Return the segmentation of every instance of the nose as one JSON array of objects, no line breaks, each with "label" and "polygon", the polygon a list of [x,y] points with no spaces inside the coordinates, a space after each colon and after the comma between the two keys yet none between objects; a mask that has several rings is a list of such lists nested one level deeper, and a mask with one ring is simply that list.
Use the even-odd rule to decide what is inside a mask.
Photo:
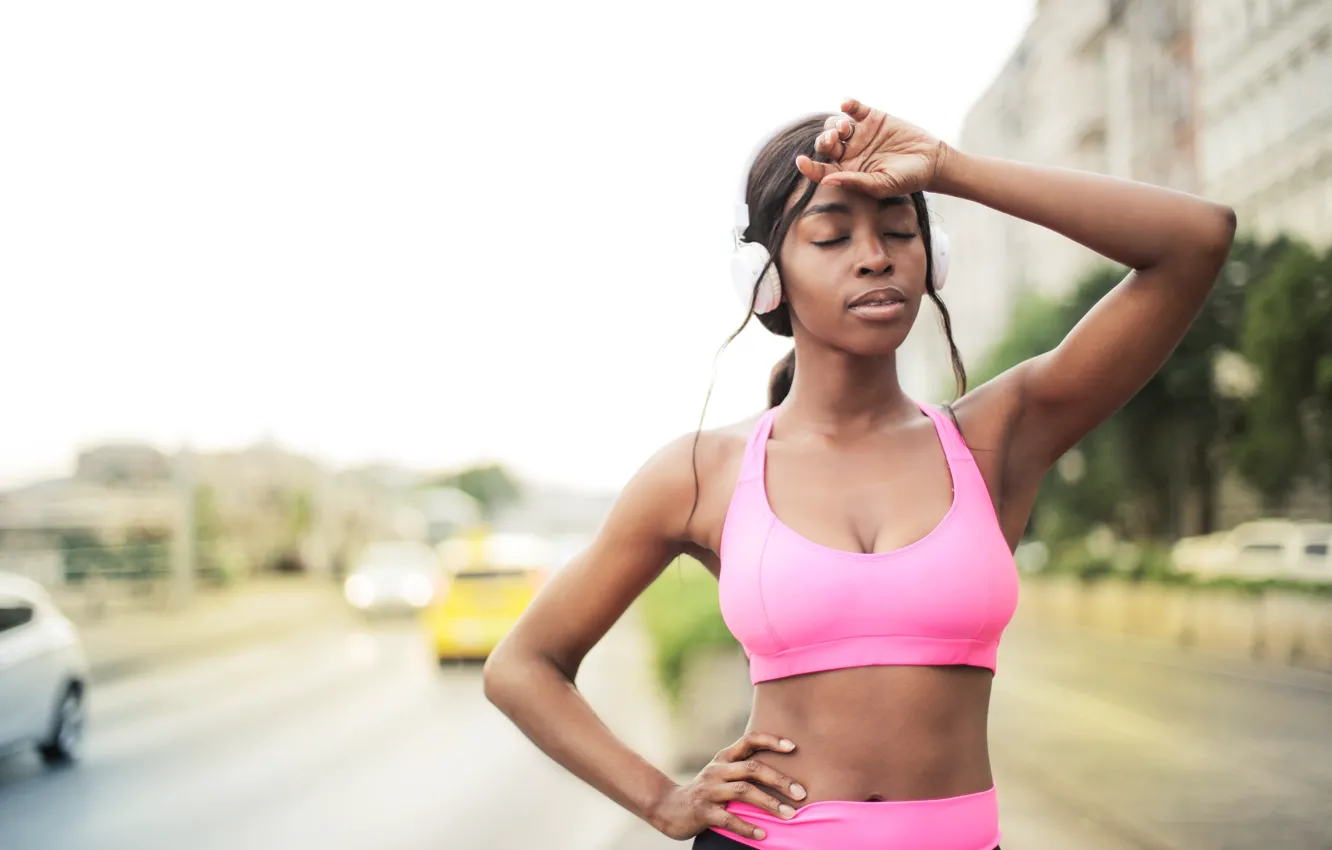
[{"label": "nose", "polygon": [[859,267],[857,273],[858,277],[870,277],[891,274],[894,265],[877,238],[874,242],[874,250],[872,255],[866,258]]}]

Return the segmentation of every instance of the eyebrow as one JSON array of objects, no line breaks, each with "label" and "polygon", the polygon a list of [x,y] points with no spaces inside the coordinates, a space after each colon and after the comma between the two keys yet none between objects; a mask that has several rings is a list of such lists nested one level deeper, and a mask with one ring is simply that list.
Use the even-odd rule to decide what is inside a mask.
[{"label": "eyebrow", "polygon": [[[801,215],[801,219],[821,214],[851,214],[851,209],[847,204],[833,202],[809,206]],[[882,210],[891,207],[909,205],[913,202],[908,196],[890,196],[879,201],[878,208]]]}]

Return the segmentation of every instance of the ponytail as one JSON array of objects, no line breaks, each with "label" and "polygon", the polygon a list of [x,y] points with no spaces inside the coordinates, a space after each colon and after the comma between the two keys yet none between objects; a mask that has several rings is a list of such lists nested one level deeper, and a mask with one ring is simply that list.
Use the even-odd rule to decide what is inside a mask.
[{"label": "ponytail", "polygon": [[788,394],[792,386],[795,368],[795,353],[793,348],[789,353],[776,363],[771,371],[768,389],[768,407],[772,408],[778,406]]}]

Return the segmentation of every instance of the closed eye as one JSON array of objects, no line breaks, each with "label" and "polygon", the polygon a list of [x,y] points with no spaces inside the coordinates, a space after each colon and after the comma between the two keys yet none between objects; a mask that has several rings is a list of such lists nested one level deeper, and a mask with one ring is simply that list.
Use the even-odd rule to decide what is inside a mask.
[{"label": "closed eye", "polygon": [[[846,241],[850,237],[842,236],[829,240],[815,241],[811,244],[821,247],[829,247]],[[882,234],[889,237],[900,239],[914,239],[918,234],[914,232],[895,232],[892,231]]]}]

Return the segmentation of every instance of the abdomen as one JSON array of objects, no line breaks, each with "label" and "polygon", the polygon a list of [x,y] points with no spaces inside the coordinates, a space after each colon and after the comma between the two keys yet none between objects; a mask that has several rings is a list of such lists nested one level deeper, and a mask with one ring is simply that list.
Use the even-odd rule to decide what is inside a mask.
[{"label": "abdomen", "polygon": [[788,737],[797,744],[792,754],[761,752],[755,756],[803,785],[809,794],[804,801],[787,801],[797,806],[819,800],[893,800],[936,799],[980,792],[992,787],[986,732],[992,675],[989,669],[970,667],[882,666],[829,671],[757,684],[750,730]]}]

